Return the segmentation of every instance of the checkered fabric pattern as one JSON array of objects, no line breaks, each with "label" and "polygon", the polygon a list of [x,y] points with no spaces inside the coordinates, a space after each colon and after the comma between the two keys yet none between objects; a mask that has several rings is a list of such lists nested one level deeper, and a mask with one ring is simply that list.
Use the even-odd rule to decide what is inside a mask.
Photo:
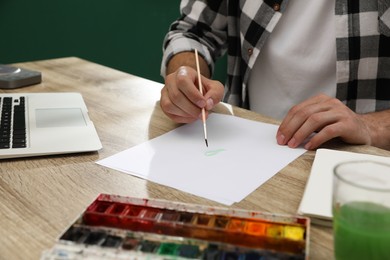
[{"label": "checkered fabric pattern", "polygon": [[[182,0],[180,7],[182,16],[171,25],[170,30],[164,40],[163,50],[164,54],[160,73],[165,77],[165,67],[170,58],[175,54],[184,51],[191,51],[196,48],[206,60],[212,72],[215,60],[227,51],[228,59],[228,67],[224,101],[245,108],[249,108],[249,99],[247,95],[247,85],[250,73],[257,57],[262,47],[287,7],[288,0],[261,0],[257,1],[247,0]],[[336,97],[342,101],[353,110],[359,113],[364,113],[390,109],[390,0],[335,0],[336,41],[337,51],[337,86]]]}]

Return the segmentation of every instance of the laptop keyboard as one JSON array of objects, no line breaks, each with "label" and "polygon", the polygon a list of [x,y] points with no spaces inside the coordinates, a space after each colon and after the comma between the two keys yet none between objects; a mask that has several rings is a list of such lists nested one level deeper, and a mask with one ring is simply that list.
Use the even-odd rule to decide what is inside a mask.
[{"label": "laptop keyboard", "polygon": [[26,126],[25,103],[25,97],[22,96],[17,98],[11,97],[0,97],[1,116],[0,119],[0,149],[22,148],[26,148]]}]

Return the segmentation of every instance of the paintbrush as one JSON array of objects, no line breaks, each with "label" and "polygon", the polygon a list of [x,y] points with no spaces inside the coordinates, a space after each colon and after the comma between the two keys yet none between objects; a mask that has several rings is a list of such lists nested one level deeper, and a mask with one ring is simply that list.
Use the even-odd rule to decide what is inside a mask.
[{"label": "paintbrush", "polygon": [[[197,49],[195,49],[195,55],[197,71],[198,79],[198,84],[199,90],[202,96],[203,96],[203,88],[201,78],[199,62],[198,53]],[[204,133],[205,142],[207,147],[208,147],[207,133],[206,122],[205,108],[202,108],[201,113],[202,113],[202,117]]]}]

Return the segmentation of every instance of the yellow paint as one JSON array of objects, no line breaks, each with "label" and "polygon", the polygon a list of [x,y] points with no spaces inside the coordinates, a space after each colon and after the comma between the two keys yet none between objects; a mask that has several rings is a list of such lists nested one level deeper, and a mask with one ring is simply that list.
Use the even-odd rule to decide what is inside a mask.
[{"label": "yellow paint", "polygon": [[284,229],[284,237],[288,239],[295,240],[303,240],[304,238],[304,233],[305,231],[303,227],[295,226],[285,226]]},{"label": "yellow paint", "polygon": [[283,236],[284,230],[283,226],[279,225],[269,225],[267,228],[266,232],[267,236],[275,238],[281,238]]}]

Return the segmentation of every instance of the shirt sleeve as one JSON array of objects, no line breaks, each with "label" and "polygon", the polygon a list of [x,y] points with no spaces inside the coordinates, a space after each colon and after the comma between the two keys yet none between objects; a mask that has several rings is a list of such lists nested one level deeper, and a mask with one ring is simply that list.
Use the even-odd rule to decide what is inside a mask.
[{"label": "shirt sleeve", "polygon": [[181,17],[172,23],[169,30],[164,39],[163,44],[163,57],[161,67],[161,76],[166,77],[166,66],[171,58],[176,54],[182,52],[197,49],[200,55],[205,59],[209,66],[211,73],[213,73],[216,59],[220,57],[226,52],[227,44],[226,45],[227,37],[227,0],[182,0],[180,6],[180,11]]},{"label": "shirt sleeve", "polygon": [[379,0],[378,2],[379,22],[379,29],[380,33],[388,37],[390,37],[390,1],[386,0]]}]

